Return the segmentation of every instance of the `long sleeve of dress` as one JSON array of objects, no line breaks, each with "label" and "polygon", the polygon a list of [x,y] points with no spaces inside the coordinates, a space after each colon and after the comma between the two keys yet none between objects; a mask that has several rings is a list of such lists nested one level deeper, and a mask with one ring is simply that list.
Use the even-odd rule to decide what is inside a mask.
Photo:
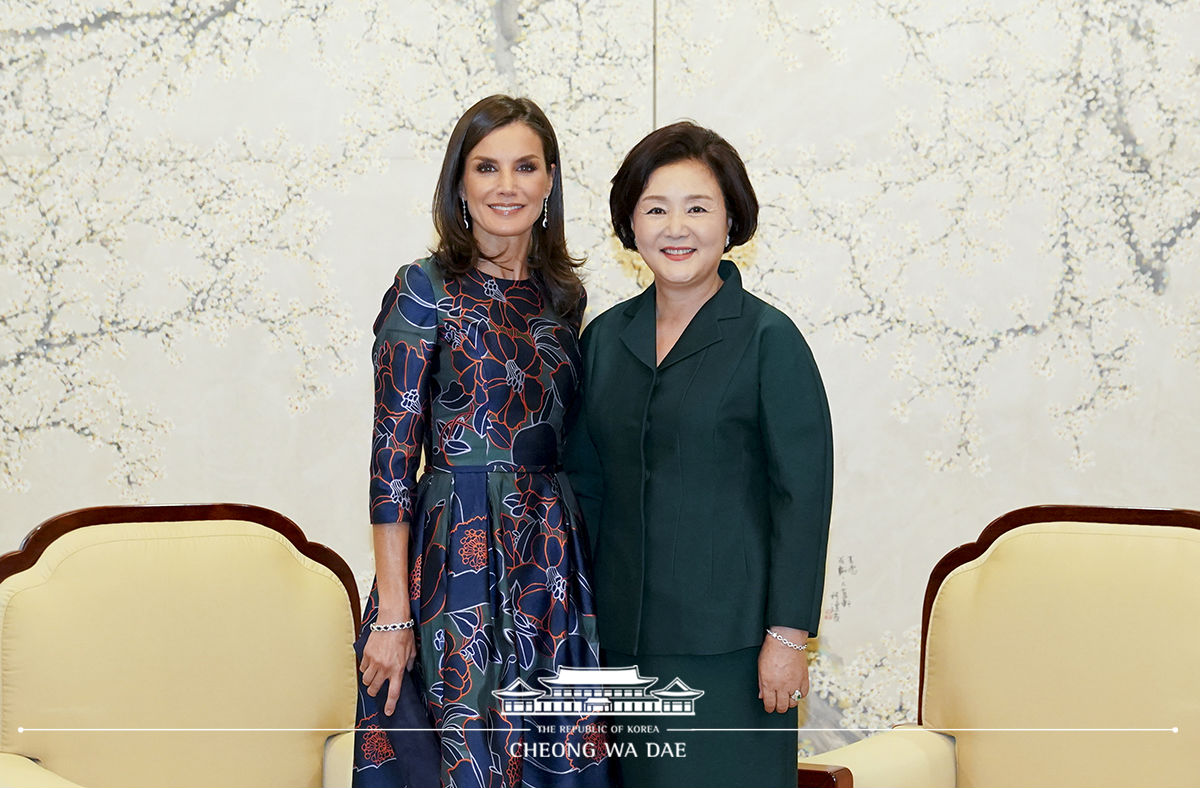
[{"label": "long sleeve of dress", "polygon": [[798,330],[788,321],[781,320],[765,328],[760,348],[760,416],[767,458],[771,523],[766,624],[792,627],[816,634],[820,617],[832,494],[833,454],[831,420],[825,391],[813,355]]},{"label": "long sleeve of dress", "polygon": [[437,345],[437,310],[430,277],[416,262],[402,267],[383,299],[380,313],[374,325],[375,336],[373,355],[375,401],[371,460],[370,514],[373,525],[412,521],[413,492],[429,419],[431,372]]}]

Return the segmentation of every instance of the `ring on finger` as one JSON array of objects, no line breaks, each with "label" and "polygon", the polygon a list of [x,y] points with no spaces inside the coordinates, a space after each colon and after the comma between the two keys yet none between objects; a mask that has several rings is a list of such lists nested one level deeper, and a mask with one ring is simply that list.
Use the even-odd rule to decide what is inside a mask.
[{"label": "ring on finger", "polygon": [[800,689],[796,689],[790,696],[791,700],[797,703],[804,697]]}]

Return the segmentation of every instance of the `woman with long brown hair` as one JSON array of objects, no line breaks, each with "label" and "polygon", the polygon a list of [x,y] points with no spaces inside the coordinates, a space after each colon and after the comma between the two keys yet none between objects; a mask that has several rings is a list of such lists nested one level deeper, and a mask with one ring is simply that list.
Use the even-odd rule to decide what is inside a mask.
[{"label": "woman with long brown hair", "polygon": [[[566,252],[561,167],[555,133],[542,111],[530,100],[497,95],[481,100],[464,114],[451,134],[434,199],[433,216],[439,242],[430,257],[399,268],[374,327],[375,411],[371,469],[371,503],[376,571],[361,643],[360,728],[355,767],[356,785],[421,785],[438,778],[444,786],[607,785],[609,775],[600,733],[585,715],[564,715],[531,721],[503,709],[503,690],[538,688],[562,669],[596,667],[598,652],[588,561],[578,511],[558,461],[564,415],[576,397],[581,373],[577,339],[585,299],[575,260]],[[440,739],[440,758],[421,734],[426,710]],[[413,707],[423,677],[423,707]],[[427,464],[418,480],[422,450]]]}]

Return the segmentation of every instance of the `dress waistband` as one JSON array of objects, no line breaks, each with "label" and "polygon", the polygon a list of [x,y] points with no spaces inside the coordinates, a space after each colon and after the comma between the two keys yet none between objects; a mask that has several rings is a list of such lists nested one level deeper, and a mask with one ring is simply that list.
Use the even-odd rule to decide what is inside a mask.
[{"label": "dress waistband", "polygon": [[503,473],[536,473],[555,474],[562,470],[562,465],[520,465],[512,463],[495,461],[484,465],[477,465],[465,466],[437,463],[424,466],[424,473],[439,472],[462,474],[496,472]]}]

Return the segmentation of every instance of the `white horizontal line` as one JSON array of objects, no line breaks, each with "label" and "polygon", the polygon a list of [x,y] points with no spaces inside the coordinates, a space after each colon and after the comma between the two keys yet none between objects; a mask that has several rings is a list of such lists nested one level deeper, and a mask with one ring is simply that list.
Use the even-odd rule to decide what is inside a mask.
[{"label": "white horizontal line", "polygon": [[[259,728],[49,728],[17,727],[17,733],[35,732],[64,733],[138,733],[142,732],[165,733],[263,733],[300,732],[341,733],[355,731],[406,732],[425,731],[443,732],[445,729],[431,728]],[[530,728],[473,728],[470,730],[489,731],[516,731],[529,732]],[[462,729],[452,729],[458,731]]]},{"label": "white horizontal line", "polygon": [[[781,732],[792,733],[815,732],[851,732],[924,731],[951,734],[981,732],[1056,733],[1178,733],[1180,729],[1176,726],[1169,728],[964,728],[946,729],[919,727],[915,728],[674,728],[665,728],[669,732]],[[146,732],[169,733],[280,733],[303,732],[340,733],[354,731],[404,732],[430,731],[443,732],[437,728],[219,728],[118,728],[78,727],[51,728],[17,727],[17,733],[90,733],[131,733]],[[471,728],[480,731],[511,731],[528,732],[534,729],[523,728]]]},{"label": "white horizontal line", "polygon": [[1167,728],[960,728],[948,729],[923,727],[909,728],[812,728],[804,727],[796,729],[782,728],[666,728],[671,732],[749,732],[753,731],[768,732],[847,732],[924,731],[951,734],[974,732],[1073,733],[1081,732],[1094,733],[1179,733],[1179,727]]}]

